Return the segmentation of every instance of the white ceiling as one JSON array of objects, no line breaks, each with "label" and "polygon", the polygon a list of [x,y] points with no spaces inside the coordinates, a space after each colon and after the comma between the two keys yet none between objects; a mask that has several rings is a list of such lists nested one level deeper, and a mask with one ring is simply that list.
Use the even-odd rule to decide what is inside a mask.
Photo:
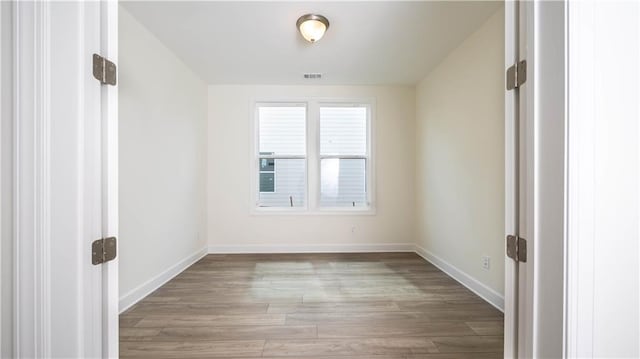
[{"label": "white ceiling", "polygon": [[[496,12],[502,3],[481,1],[411,2],[388,1],[384,2],[261,2],[144,1],[122,3],[125,8],[208,83],[213,84],[337,84],[346,85],[399,84],[416,84],[452,50]],[[297,18],[306,13],[319,13],[329,18],[330,26],[324,38],[314,44],[307,43],[299,34],[295,26]],[[304,80],[303,72],[323,73],[322,80]]]}]

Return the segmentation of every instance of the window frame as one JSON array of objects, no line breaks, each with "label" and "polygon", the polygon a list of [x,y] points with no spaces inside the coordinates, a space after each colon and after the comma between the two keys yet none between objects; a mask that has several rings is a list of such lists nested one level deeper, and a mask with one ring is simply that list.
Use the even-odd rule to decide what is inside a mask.
[{"label": "window frame", "polygon": [[[376,191],[375,150],[375,98],[336,98],[306,97],[304,98],[286,98],[252,99],[249,104],[251,113],[250,120],[250,214],[255,215],[376,215],[375,197]],[[295,157],[305,159],[305,191],[306,195],[305,206],[297,207],[260,207],[258,202],[259,198],[259,142],[259,110],[260,106],[301,106],[306,108],[306,117],[305,121],[306,131],[306,156]],[[367,111],[367,151],[366,156],[355,156],[365,159],[365,172],[368,206],[350,207],[320,207],[321,185],[321,160],[325,158],[345,158],[354,156],[321,156],[320,151],[320,107],[365,107]]]},{"label": "window frame", "polygon": [[[374,175],[373,177],[372,138],[372,126],[373,118],[372,113],[373,111],[371,102],[357,101],[317,101],[317,115],[316,148],[315,153],[317,157],[315,163],[317,167],[317,174],[318,184],[315,189],[316,203],[316,210],[320,212],[339,213],[365,213],[373,211],[373,193],[372,188]],[[367,145],[365,155],[321,155],[321,133],[320,126],[321,120],[320,109],[323,107],[362,107],[366,108],[366,132]],[[346,206],[342,207],[323,207],[320,205],[321,197],[321,161],[324,159],[365,159],[365,187],[367,190],[367,206],[351,207]]]},{"label": "window frame", "polygon": [[[285,213],[297,213],[306,211],[309,207],[309,188],[308,184],[309,180],[309,145],[308,141],[309,131],[309,108],[307,103],[299,101],[259,101],[254,103],[253,107],[252,136],[250,145],[251,151],[250,171],[251,181],[251,207],[255,213],[267,213],[276,212],[280,214]],[[259,145],[260,126],[259,125],[259,107],[301,107],[305,108],[305,155],[261,155]],[[297,207],[261,207],[259,203],[260,197],[260,158],[264,158],[279,159],[300,159],[305,161],[305,180],[305,205]],[[275,162],[274,165],[274,192],[276,188],[275,179]]]}]

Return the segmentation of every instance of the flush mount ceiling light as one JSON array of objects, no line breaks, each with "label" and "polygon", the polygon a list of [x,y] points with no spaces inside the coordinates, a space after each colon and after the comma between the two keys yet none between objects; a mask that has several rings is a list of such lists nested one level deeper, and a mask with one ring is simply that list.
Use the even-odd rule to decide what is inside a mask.
[{"label": "flush mount ceiling light", "polygon": [[324,34],[329,27],[329,22],[327,18],[321,15],[313,14],[307,14],[302,16],[297,20],[296,25],[300,32],[303,37],[309,42],[314,43],[322,38]]}]

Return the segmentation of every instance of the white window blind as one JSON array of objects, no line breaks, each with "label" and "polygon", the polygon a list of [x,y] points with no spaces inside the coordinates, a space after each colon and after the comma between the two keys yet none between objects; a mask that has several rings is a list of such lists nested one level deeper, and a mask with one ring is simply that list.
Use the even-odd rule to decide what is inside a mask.
[{"label": "white window blind", "polygon": [[364,156],[367,152],[367,107],[320,107],[321,155],[359,155]]},{"label": "white window blind", "polygon": [[369,165],[368,136],[368,107],[358,106],[347,107],[343,106],[329,107],[322,106],[320,112],[320,207],[368,207],[367,184],[367,173]]},{"label": "white window blind", "polygon": [[258,149],[257,153],[258,189],[259,193],[258,200],[258,207],[302,207],[306,206],[306,115],[306,107],[295,105],[259,105],[257,109],[258,121]]},{"label": "white window blind", "polygon": [[271,153],[275,155],[299,155],[304,156],[306,153],[306,108],[301,106],[280,107],[264,106],[260,106],[258,110],[259,122],[259,152],[264,153]]}]

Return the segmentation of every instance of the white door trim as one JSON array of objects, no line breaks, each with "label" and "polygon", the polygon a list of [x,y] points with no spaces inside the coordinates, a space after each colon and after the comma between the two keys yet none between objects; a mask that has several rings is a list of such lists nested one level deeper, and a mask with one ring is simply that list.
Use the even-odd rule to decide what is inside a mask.
[{"label": "white door trim", "polygon": [[[579,88],[570,88],[568,108],[568,133],[567,214],[567,263],[565,271],[565,297],[566,305],[564,334],[565,340],[564,356],[570,358],[593,357],[593,331],[594,289],[593,285],[595,230],[595,197],[596,189],[594,145],[596,138],[595,100],[595,78],[591,76],[581,76]],[[566,77],[571,77],[571,86],[577,82],[573,75],[595,73],[595,57],[583,55],[595,52],[595,43],[593,39],[595,8],[594,3],[585,3],[579,6],[575,4],[569,5],[570,16],[569,30],[575,34],[569,38],[569,50],[573,56],[582,54],[581,61],[569,60],[573,62]],[[576,34],[585,33],[591,28],[591,36],[578,36]]]},{"label": "white door trim", "polygon": [[[568,29],[567,90],[568,103],[567,120],[567,206],[565,286],[565,340],[564,357],[569,358],[636,358],[640,356],[640,312],[638,304],[640,300],[640,246],[638,240],[640,233],[640,102],[640,71],[637,66],[640,61],[640,3],[631,1],[609,2],[592,0],[567,2]],[[617,70],[624,75],[615,76]]]},{"label": "white door trim", "polygon": [[15,314],[15,353],[17,357],[50,357],[50,278],[47,270],[50,258],[49,214],[50,177],[49,159],[50,114],[48,101],[50,54],[47,26],[49,22],[50,10],[48,2],[14,2],[14,61],[15,71],[14,94],[14,106],[15,200],[14,205],[15,223],[14,249],[15,253],[14,292]]},{"label": "white door trim", "polygon": [[117,88],[102,85],[92,75],[92,54],[99,53],[117,59],[117,1],[77,2],[13,2],[14,114],[13,118],[14,224],[14,356],[27,358],[64,357],[118,357],[118,327],[117,262],[96,266],[91,265],[91,242],[102,237],[117,235]]}]

